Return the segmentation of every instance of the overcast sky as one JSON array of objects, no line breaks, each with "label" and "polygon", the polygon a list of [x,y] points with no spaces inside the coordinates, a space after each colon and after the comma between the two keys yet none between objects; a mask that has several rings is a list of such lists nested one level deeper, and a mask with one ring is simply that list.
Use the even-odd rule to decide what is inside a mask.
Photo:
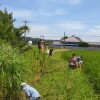
[{"label": "overcast sky", "polygon": [[26,24],[30,27],[30,31],[31,32],[27,33],[27,36],[35,38],[42,38],[42,36],[47,39],[62,39],[60,38],[64,36],[64,31],[67,37],[68,36],[74,35],[79,37],[83,40],[87,42],[91,41],[94,42],[100,42],[100,0],[0,0],[1,5],[0,8],[2,10],[4,10],[4,8],[8,8],[7,9],[10,14],[12,11],[13,15],[13,16],[16,20],[14,24],[17,27],[21,26],[25,24],[24,22],[25,20],[29,22]]}]

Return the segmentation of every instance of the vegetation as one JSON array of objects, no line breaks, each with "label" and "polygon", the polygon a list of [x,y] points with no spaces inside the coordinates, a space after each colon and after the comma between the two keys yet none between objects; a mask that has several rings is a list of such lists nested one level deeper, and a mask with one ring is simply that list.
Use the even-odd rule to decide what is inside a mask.
[{"label": "vegetation", "polygon": [[5,100],[5,99],[8,100],[13,100],[13,98],[17,98],[15,99],[18,100],[20,96],[19,93],[20,95],[19,89],[20,91],[20,87],[19,86],[21,82],[22,81],[24,80],[24,76],[23,75],[25,74],[26,70],[25,65],[26,67],[25,62],[22,56],[20,56],[18,51],[17,50],[12,48],[9,44],[2,44],[4,45],[0,45],[0,85],[1,83],[0,88],[0,98],[1,98],[0,100],[4,99]]},{"label": "vegetation", "polygon": [[[12,14],[9,14],[6,10],[4,11],[0,11],[0,85],[0,100],[12,100],[16,99],[17,100],[25,100],[24,94],[20,91],[20,83],[24,81],[32,85],[38,90],[42,97],[41,99],[44,100],[96,100],[100,99],[99,95],[100,95],[100,67],[99,63],[100,59],[99,55],[100,51],[73,50],[65,51],[62,52],[58,50],[58,52],[55,48],[53,52],[54,52],[52,57],[48,58],[48,56],[45,51],[43,54],[42,52],[38,50],[37,46],[28,46],[22,38],[23,33],[27,30],[28,30],[28,27],[24,26],[17,28],[14,27],[13,22],[16,21],[12,18]],[[68,68],[68,64],[69,58],[72,53],[74,53],[77,55],[83,56],[83,66],[82,70],[78,69],[74,69],[74,70]],[[21,47],[20,51],[19,47]]]},{"label": "vegetation", "polygon": [[78,45],[81,47],[89,47],[89,44],[86,42],[82,42]]},{"label": "vegetation", "polygon": [[99,77],[100,70],[99,66],[100,68],[99,63],[100,56],[98,55],[100,52],[100,51],[95,51],[97,50],[93,51],[95,50],[88,51],[84,50],[75,50],[73,51],[68,51],[67,53],[63,53],[62,58],[66,60],[68,60],[69,57],[73,52],[77,54],[76,55],[84,56],[83,57],[83,63],[84,61],[83,67],[83,71],[89,81],[92,85],[93,90],[94,88],[95,94],[96,92],[99,96],[100,94],[100,90],[99,92],[100,88],[99,85],[100,83],[99,82],[100,78]]},{"label": "vegetation", "polygon": [[22,36],[25,32],[29,30],[30,29],[26,26],[22,26],[18,28],[15,28],[14,25],[15,19],[13,19],[12,13],[8,13],[6,9],[3,11],[0,10],[0,39],[5,40],[7,42],[8,42],[13,46],[17,46],[21,47],[21,46],[25,45],[24,41],[22,41]]}]

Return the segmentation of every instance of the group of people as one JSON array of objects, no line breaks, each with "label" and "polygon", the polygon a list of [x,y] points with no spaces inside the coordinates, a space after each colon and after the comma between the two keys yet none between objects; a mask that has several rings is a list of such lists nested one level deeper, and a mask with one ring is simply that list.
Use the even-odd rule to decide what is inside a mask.
[{"label": "group of people", "polygon": [[[38,46],[39,53],[40,52],[43,54],[45,51],[45,45],[43,40],[41,39],[40,39],[37,46]],[[49,51],[48,46],[46,52],[48,55],[48,59],[51,55],[52,56],[53,51],[52,47]],[[32,46],[32,41],[30,39],[28,42],[29,47],[30,46]]]},{"label": "group of people", "polygon": [[82,68],[83,60],[82,62],[83,57],[79,56],[77,56],[74,54],[72,54],[69,61],[69,68]]},{"label": "group of people", "polygon": [[[43,54],[45,50],[45,48],[44,41],[40,39],[39,43],[38,41],[38,45],[39,53],[41,50]],[[51,55],[52,57],[53,49],[50,49],[49,51],[48,46],[46,52],[48,55],[48,59]]]},{"label": "group of people", "polygon": [[[28,100],[40,100],[41,96],[40,98],[40,95],[37,90],[33,87],[24,82],[22,83],[21,84],[21,90],[25,91],[25,92],[27,99]],[[82,62],[83,57],[79,56],[77,56],[73,53],[70,58],[69,61],[69,68],[82,68],[83,60]],[[40,50],[43,54],[45,50],[45,48],[43,40],[41,40],[38,42],[38,47],[40,53]],[[48,46],[46,52],[48,55],[48,59],[51,55],[52,56],[53,49],[50,49],[49,51]],[[30,47],[32,45],[32,41],[29,41],[28,44]]]}]

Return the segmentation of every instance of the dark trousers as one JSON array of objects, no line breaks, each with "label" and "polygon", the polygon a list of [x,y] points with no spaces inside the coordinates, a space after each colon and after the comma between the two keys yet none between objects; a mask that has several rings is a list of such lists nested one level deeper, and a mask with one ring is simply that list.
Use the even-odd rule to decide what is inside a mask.
[{"label": "dark trousers", "polygon": [[34,100],[40,100],[40,97],[38,97]]}]

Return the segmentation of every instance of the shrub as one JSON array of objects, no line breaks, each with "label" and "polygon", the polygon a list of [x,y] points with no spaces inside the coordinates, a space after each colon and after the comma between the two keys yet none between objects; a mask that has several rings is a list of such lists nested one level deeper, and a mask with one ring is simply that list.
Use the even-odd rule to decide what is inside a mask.
[{"label": "shrub", "polygon": [[78,45],[81,47],[89,47],[89,44],[86,42],[82,42]]}]

